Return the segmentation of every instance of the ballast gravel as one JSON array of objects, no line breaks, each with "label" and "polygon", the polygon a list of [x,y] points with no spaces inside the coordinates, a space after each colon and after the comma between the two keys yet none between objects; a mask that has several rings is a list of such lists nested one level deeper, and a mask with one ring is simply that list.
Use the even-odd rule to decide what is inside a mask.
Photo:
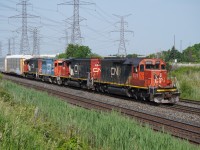
[{"label": "ballast gravel", "polygon": [[[4,78],[5,79],[10,79],[27,83],[40,86],[46,88],[55,90],[67,93],[85,98],[91,99],[97,101],[99,101],[111,104],[117,106],[134,110],[158,116],[169,119],[174,120],[185,123],[193,125],[200,127],[200,116],[188,113],[181,112],[173,110],[168,109],[166,108],[162,108],[158,106],[151,105],[147,103],[143,103],[138,101],[125,100],[120,98],[112,97],[114,96],[109,96],[101,94],[94,93],[93,91],[87,91],[75,89],[67,87],[58,86],[53,84],[43,83],[45,82],[39,82],[22,78],[18,78],[10,76],[5,75]],[[192,105],[196,108],[194,105],[195,104],[189,104],[187,105]]]}]

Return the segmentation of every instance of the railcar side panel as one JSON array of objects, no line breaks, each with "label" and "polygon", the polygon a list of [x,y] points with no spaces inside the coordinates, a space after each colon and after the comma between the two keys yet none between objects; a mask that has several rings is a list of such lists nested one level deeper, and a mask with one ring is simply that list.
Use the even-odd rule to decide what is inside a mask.
[{"label": "railcar side panel", "polygon": [[77,78],[86,79],[88,78],[88,74],[90,73],[91,64],[89,63],[91,62],[90,59],[73,59],[71,60],[70,61],[70,74],[72,78]]},{"label": "railcar side panel", "polygon": [[45,75],[53,76],[54,74],[54,60],[52,59],[44,58],[46,59],[42,59],[42,74]]},{"label": "railcar side panel", "polygon": [[100,80],[101,76],[101,60],[99,59],[91,59],[91,66],[90,70],[91,74],[91,78],[93,78],[95,80]]},{"label": "railcar side panel", "polygon": [[124,64],[125,60],[123,59],[117,59],[119,60],[113,59],[106,59],[101,61],[101,70],[102,72],[101,81],[105,82],[109,82],[119,84],[129,84],[131,80],[131,78],[132,66],[128,64]]}]

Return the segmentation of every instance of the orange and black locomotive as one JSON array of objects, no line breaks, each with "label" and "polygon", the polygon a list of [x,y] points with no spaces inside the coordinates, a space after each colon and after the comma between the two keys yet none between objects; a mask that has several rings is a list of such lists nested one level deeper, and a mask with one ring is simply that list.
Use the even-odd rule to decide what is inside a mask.
[{"label": "orange and black locomotive", "polygon": [[[166,64],[163,60],[159,59],[135,58],[118,58],[90,59],[66,59],[64,60],[60,59],[33,58],[25,60],[24,66],[24,77],[30,77],[35,78],[54,83],[61,84],[68,86],[72,86],[81,88],[85,88],[98,91],[99,92],[115,94],[127,96],[137,100],[152,101],[158,103],[171,103],[173,104],[179,101],[179,96],[180,94],[176,86],[176,80],[168,79],[167,75]],[[31,68],[36,67],[38,68]]]}]

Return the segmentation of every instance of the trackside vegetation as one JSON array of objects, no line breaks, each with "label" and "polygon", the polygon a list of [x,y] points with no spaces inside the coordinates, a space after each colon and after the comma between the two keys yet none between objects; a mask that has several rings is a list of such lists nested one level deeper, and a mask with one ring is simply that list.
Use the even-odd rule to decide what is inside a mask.
[{"label": "trackside vegetation", "polygon": [[45,93],[40,92],[17,85],[8,81],[1,81],[0,84],[0,149],[37,149],[80,150],[105,150],[144,150],[142,149],[151,150],[158,150],[163,149],[170,150],[174,149],[179,150],[185,150],[183,149],[192,150],[200,148],[190,144],[189,142],[177,139],[167,134],[155,132],[148,126],[142,127],[135,121],[123,116],[118,113],[114,112],[109,113],[92,111],[70,105]]},{"label": "trackside vegetation", "polygon": [[200,100],[200,71],[200,67],[179,67],[181,68],[177,68],[171,72],[171,73],[172,76],[176,76],[180,86],[181,98],[189,99],[194,100]]}]

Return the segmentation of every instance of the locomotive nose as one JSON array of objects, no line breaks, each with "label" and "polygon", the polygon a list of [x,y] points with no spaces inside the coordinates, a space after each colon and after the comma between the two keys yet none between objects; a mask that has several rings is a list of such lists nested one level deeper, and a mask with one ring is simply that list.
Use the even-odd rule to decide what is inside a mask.
[{"label": "locomotive nose", "polygon": [[159,87],[163,86],[165,82],[164,73],[161,71],[152,71],[152,80],[154,81],[151,81],[155,84],[154,85],[158,87],[159,85]]}]

